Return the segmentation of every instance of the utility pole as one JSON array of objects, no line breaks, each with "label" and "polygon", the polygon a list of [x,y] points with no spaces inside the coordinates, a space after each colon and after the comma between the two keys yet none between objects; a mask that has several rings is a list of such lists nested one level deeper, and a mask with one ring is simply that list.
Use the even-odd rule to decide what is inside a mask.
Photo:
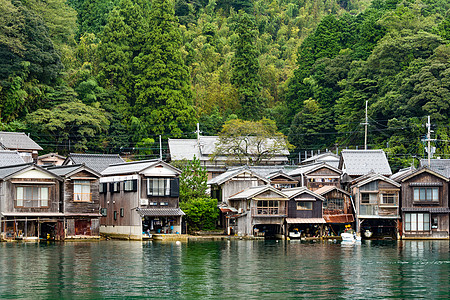
[{"label": "utility pole", "polygon": [[435,139],[431,139],[431,133],[433,132],[431,129],[431,125],[430,116],[428,116],[428,121],[426,125],[427,127],[427,139],[426,137],[425,141],[428,142],[427,148],[428,158],[428,166],[430,169],[431,161],[431,157],[433,152],[431,148],[431,141],[435,141]]},{"label": "utility pole", "polygon": [[160,153],[160,160],[162,160],[162,142],[161,135],[159,135],[159,139]]},{"label": "utility pole", "polygon": [[197,131],[196,129],[197,136],[197,140],[199,140],[200,136],[200,132],[201,134],[199,127],[199,123],[197,123]]},{"label": "utility pole", "polygon": [[368,126],[368,101],[366,101],[365,108],[365,122],[361,124],[364,125],[365,125],[365,135],[364,150],[367,150],[367,142]]}]

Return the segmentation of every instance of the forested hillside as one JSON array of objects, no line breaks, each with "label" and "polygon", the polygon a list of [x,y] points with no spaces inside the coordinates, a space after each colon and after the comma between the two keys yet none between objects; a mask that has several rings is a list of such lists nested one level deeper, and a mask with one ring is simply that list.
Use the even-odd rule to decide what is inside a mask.
[{"label": "forested hillside", "polygon": [[365,101],[369,107],[369,147],[386,149],[395,169],[411,163],[411,157],[424,155],[425,116],[430,115],[437,140],[437,155],[445,157],[449,154],[450,66],[450,2],[446,0],[201,0],[197,1],[175,0],[0,0],[0,114],[2,130],[31,132],[31,136],[48,151],[127,152],[152,158],[158,134],[164,137],[192,138],[198,121],[204,135],[217,134],[226,120],[236,118],[247,120],[273,119],[295,147],[293,157],[304,151],[363,146],[363,126]]}]

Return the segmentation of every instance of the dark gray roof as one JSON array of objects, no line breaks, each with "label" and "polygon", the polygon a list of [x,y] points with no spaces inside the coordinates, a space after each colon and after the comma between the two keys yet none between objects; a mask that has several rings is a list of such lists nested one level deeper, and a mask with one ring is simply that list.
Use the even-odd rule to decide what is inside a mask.
[{"label": "dark gray roof", "polygon": [[0,132],[0,144],[3,149],[18,150],[43,150],[37,143],[32,140],[29,136],[22,132]]},{"label": "dark gray roof", "polygon": [[63,164],[63,165],[78,164],[83,164],[88,167],[99,173],[100,173],[111,165],[115,164],[124,163],[124,160],[117,154],[86,154],[70,153]]},{"label": "dark gray roof", "polygon": [[76,165],[56,166],[43,167],[45,168],[52,173],[53,173],[59,176],[64,177],[68,175],[70,176],[71,173],[83,170],[85,170],[91,173],[96,176],[101,177],[101,174],[89,168],[82,164],[78,164]]},{"label": "dark gray roof", "polygon": [[0,167],[14,165],[24,164],[25,162],[17,151],[0,150]]},{"label": "dark gray roof", "polygon": [[104,176],[112,175],[127,174],[134,174],[142,172],[151,167],[159,165],[163,165],[167,168],[170,169],[176,173],[181,174],[182,171],[163,161],[159,159],[154,159],[150,160],[144,160],[140,161],[126,162],[109,166],[109,167],[100,173]]},{"label": "dark gray roof", "polygon": [[339,164],[339,168],[345,173],[351,176],[357,176],[366,174],[372,171],[376,173],[381,174],[386,176],[393,175],[385,153],[383,150],[346,150],[341,151],[341,159]]},{"label": "dark gray roof", "polygon": [[[431,159],[429,169],[433,170],[433,171],[442,175],[448,178],[450,177],[450,159]],[[428,166],[428,160],[426,159],[421,159],[420,161],[420,165],[421,167]]]},{"label": "dark gray roof", "polygon": [[26,163],[28,164],[24,164],[9,166],[0,167],[0,179],[3,179],[9,176],[27,168],[31,166],[33,164],[31,163]]},{"label": "dark gray roof", "polygon": [[232,168],[208,181],[207,185],[213,185],[215,184],[220,185],[224,183],[230,179],[238,175],[246,172],[251,174],[251,175],[264,181],[268,184],[271,182],[266,178],[255,172],[248,166],[242,166],[240,167]]},{"label": "dark gray roof", "polygon": [[186,214],[179,208],[152,208],[150,209],[138,209],[137,211],[139,215],[144,216],[182,216]]}]

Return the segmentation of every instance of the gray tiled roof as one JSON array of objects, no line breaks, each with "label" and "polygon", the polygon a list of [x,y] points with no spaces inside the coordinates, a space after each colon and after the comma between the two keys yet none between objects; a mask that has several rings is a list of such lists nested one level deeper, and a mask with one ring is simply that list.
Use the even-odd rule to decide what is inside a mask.
[{"label": "gray tiled roof", "polygon": [[282,192],[269,185],[262,185],[264,186],[251,187],[244,190],[230,197],[229,200],[244,199],[249,199],[264,192],[269,190],[276,193],[280,195],[280,197],[285,198],[286,198],[287,201],[287,196]]},{"label": "gray tiled roof", "polygon": [[249,167],[247,166],[240,166],[242,167],[238,167],[230,169],[223,173],[215,177],[208,181],[208,185],[213,185],[215,184],[220,185],[225,182],[234,177],[246,171],[255,177],[259,177],[260,179],[266,181],[267,183],[271,182],[269,180],[255,172]]},{"label": "gray tiled roof", "polygon": [[0,150],[0,167],[12,165],[15,165],[24,164],[25,162],[19,154],[18,152],[14,151],[4,150]]},{"label": "gray tiled roof", "polygon": [[104,176],[115,175],[134,174],[139,173],[153,166],[162,164],[171,169],[177,173],[181,174],[181,170],[180,170],[165,162],[159,159],[151,159],[153,160],[136,161],[130,162],[126,162],[109,166],[109,167],[100,173]]},{"label": "gray tiled roof", "polygon": [[152,208],[150,209],[138,209],[137,211],[139,215],[144,216],[182,216],[186,214],[179,208]]},{"label": "gray tiled roof", "polygon": [[3,149],[18,150],[43,150],[37,143],[32,140],[29,136],[22,132],[0,132],[0,144]]},{"label": "gray tiled roof", "polygon": [[334,167],[334,168],[338,168],[339,162],[340,157],[337,155],[331,152],[326,152],[324,153],[315,155],[302,161],[301,164],[307,164],[315,162],[324,162]]},{"label": "gray tiled roof", "polygon": [[111,165],[114,164],[122,163],[125,161],[117,154],[86,154],[70,153],[63,165],[68,165],[69,161],[75,164],[83,164],[97,172],[100,173]]},{"label": "gray tiled roof", "polygon": [[[448,178],[450,177],[450,159],[431,159],[429,169],[433,170],[433,171],[442,175]],[[421,167],[428,166],[428,160],[426,159],[421,159],[420,161],[420,165]]]},{"label": "gray tiled roof", "polygon": [[380,150],[343,150],[341,153],[341,160],[339,166],[344,172],[351,176],[355,176],[362,175],[366,174],[372,171],[379,174],[385,175],[391,175],[392,172],[385,153],[383,150],[379,149]]},{"label": "gray tiled roof", "polygon": [[326,162],[317,162],[306,165],[302,165],[295,169],[290,171],[287,175],[293,176],[297,176],[302,174],[306,174],[308,173],[324,167],[334,171],[340,175],[341,173],[342,175],[342,171],[330,165]]},{"label": "gray tiled roof", "polygon": [[55,166],[43,167],[45,168],[52,173],[62,177],[64,177],[71,174],[72,172],[76,172],[78,170],[86,170],[96,176],[100,177],[102,175],[101,174],[89,168],[84,165],[68,165],[64,166]]},{"label": "gray tiled roof", "polygon": [[22,170],[27,168],[31,166],[33,164],[29,163],[26,163],[28,164],[23,164],[11,166],[0,167],[0,179],[3,179]]}]

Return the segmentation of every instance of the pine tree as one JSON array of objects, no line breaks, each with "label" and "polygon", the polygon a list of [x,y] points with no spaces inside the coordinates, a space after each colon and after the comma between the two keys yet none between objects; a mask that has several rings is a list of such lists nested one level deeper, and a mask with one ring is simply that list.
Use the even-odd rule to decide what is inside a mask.
[{"label": "pine tree", "polygon": [[188,69],[183,60],[180,49],[182,45],[181,35],[178,27],[179,23],[174,13],[174,3],[169,0],[154,0],[149,18],[149,29],[145,38],[146,42],[139,56],[134,59],[134,65],[138,71],[135,87],[137,99],[134,108],[134,115],[141,119],[151,133],[179,137],[195,123],[195,112],[192,106],[192,94],[190,86],[190,78]]},{"label": "pine tree", "polygon": [[258,55],[255,43],[255,27],[254,23],[248,14],[241,11],[239,14],[239,19],[236,25],[236,32],[238,36],[233,64],[233,69],[232,82],[236,87],[238,91],[241,108],[240,117],[245,120],[257,120],[261,119],[264,103],[260,93],[261,89],[261,79],[259,75],[259,68]]}]

